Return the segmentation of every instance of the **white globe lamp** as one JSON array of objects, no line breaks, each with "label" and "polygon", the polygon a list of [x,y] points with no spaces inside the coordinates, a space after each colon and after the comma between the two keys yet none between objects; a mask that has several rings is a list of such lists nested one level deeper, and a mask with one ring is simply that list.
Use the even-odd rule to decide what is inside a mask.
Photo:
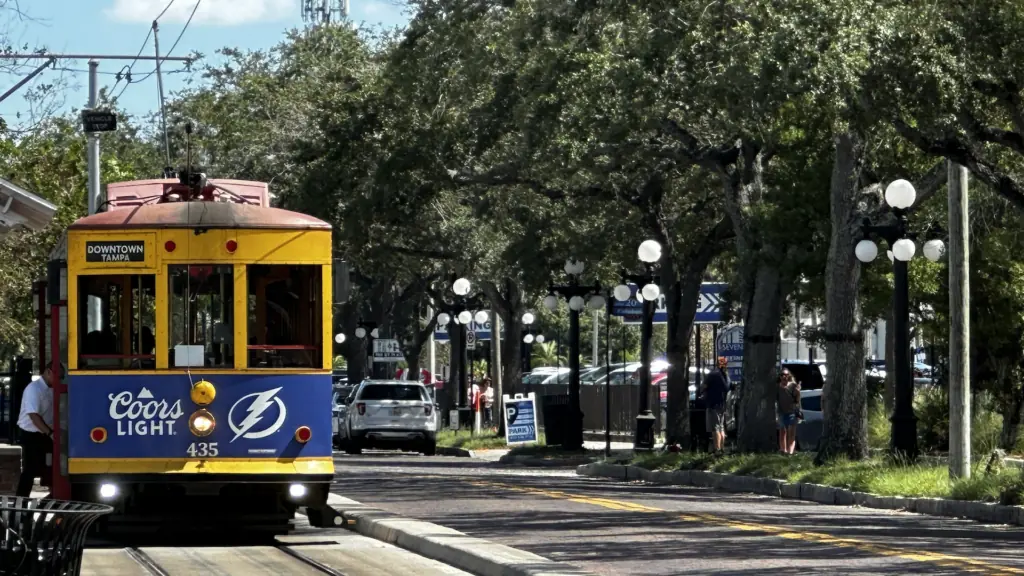
[{"label": "white globe lamp", "polygon": [[887,204],[893,208],[902,210],[911,207],[916,199],[916,191],[913,186],[908,180],[900,179],[889,184],[885,192],[885,199]]},{"label": "white globe lamp", "polygon": [[579,311],[583,309],[585,305],[584,299],[580,296],[572,296],[569,301],[569,308],[574,311]]},{"label": "white globe lamp", "polygon": [[335,335],[334,339],[336,343],[341,344],[345,342],[346,337],[344,333],[339,333]]},{"label": "white globe lamp", "polygon": [[442,326],[446,326],[451,320],[450,314],[442,312],[437,317],[437,321],[438,325]]},{"label": "white globe lamp", "polygon": [[651,283],[646,285],[642,288],[641,292],[645,300],[649,300],[652,301],[657,300],[660,295],[660,289],[655,283]]},{"label": "white globe lamp", "polygon": [[475,313],[474,319],[477,324],[485,324],[488,320],[489,317],[487,311],[479,311]]},{"label": "white globe lamp", "polygon": [[944,243],[940,240],[930,240],[923,245],[923,253],[927,259],[933,262],[939,261],[943,255],[945,251]]},{"label": "white globe lamp", "polygon": [[472,313],[468,311],[463,311],[459,313],[458,318],[461,324],[469,324],[472,320]]},{"label": "white globe lamp", "polygon": [[892,249],[893,254],[896,259],[905,262],[910,261],[916,253],[916,247],[912,240],[908,239],[900,239],[893,244]]},{"label": "white globe lamp", "polygon": [[640,244],[638,251],[638,255],[641,261],[650,264],[652,264],[660,260],[662,253],[662,248],[660,244],[653,240],[647,240]]},{"label": "white globe lamp", "polygon": [[459,278],[454,282],[452,287],[453,291],[456,295],[463,296],[468,295],[471,289],[471,284],[469,280],[465,278]]},{"label": "white globe lamp", "polygon": [[549,311],[555,311],[558,306],[558,300],[557,296],[553,294],[550,294],[544,297],[543,304]]},{"label": "white globe lamp", "polygon": [[604,297],[600,295],[594,295],[589,299],[588,306],[593,310],[600,310],[604,307],[606,302]]},{"label": "white globe lamp", "polygon": [[526,344],[530,344],[534,341],[534,337],[532,334],[528,334],[524,336],[524,341]]},{"label": "white globe lamp", "polygon": [[533,313],[529,312],[525,312],[522,317],[523,324],[527,325],[531,325],[535,321],[535,317]]},{"label": "white globe lamp", "polygon": [[379,333],[378,329],[374,328],[371,332],[371,337],[373,338],[377,338],[379,337]]},{"label": "white globe lamp", "polygon": [[358,327],[355,331],[356,336],[359,338],[363,338],[366,336],[366,332],[365,328],[361,327]]},{"label": "white globe lamp", "polygon": [[855,255],[860,262],[867,263],[871,262],[878,256],[878,246],[873,241],[865,239],[860,241],[855,248]]},{"label": "white globe lamp", "polygon": [[538,343],[542,343],[545,341],[545,337],[541,334],[535,337],[535,341]]},{"label": "white globe lamp", "polygon": [[895,259],[892,250],[887,250],[887,256],[891,263],[894,263]]},{"label": "white globe lamp", "polygon": [[628,301],[631,296],[631,290],[628,286],[624,284],[620,284],[614,288],[613,293],[614,298],[618,301],[623,302]]}]

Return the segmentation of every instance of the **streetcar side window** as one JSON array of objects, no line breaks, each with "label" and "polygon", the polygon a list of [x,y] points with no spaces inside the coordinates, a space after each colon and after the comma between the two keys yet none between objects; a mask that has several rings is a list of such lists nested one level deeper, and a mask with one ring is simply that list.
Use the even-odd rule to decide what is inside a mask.
[{"label": "streetcar side window", "polygon": [[233,267],[229,265],[172,265],[168,267],[170,311],[169,357],[173,368],[175,356],[175,346],[203,346],[203,367],[233,367],[234,361],[233,299],[234,295]]},{"label": "streetcar side window", "polygon": [[130,370],[155,368],[155,276],[151,274],[135,275],[83,275],[78,277],[78,368],[84,370]]},{"label": "streetcar side window", "polygon": [[322,267],[310,265],[249,265],[247,269],[248,281],[248,367],[253,368],[325,368],[322,351]]}]

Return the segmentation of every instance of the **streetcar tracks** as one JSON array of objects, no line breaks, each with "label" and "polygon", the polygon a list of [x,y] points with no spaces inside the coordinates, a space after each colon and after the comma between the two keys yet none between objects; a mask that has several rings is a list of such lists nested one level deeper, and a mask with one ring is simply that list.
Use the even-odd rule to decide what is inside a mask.
[{"label": "streetcar tracks", "polygon": [[170,576],[170,574],[165,571],[150,558],[148,554],[135,547],[125,548],[125,552],[136,562],[140,565],[153,576]]},{"label": "streetcar tracks", "polygon": [[[253,553],[261,552],[268,573],[279,570],[283,565],[298,568],[295,562],[302,563],[305,573],[313,572],[330,576],[348,576],[346,573],[314,558],[299,549],[305,547],[338,547],[337,542],[333,541],[309,542],[287,544],[279,543],[273,546],[233,547],[196,547],[175,549],[167,548],[154,548],[154,555],[163,556],[166,567],[149,553],[137,547],[126,547],[121,550],[148,576],[176,576],[183,573],[183,566],[190,573],[201,566],[217,573],[230,574],[252,574],[252,567],[245,567],[239,561]],[[297,570],[290,570],[286,573],[297,573]],[[238,560],[233,559],[232,556],[238,556]],[[173,554],[173,558],[166,557]]]}]

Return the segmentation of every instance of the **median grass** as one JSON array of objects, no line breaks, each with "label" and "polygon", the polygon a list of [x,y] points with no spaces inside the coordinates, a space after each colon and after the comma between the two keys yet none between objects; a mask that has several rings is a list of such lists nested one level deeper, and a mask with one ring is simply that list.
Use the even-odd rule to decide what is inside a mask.
[{"label": "median grass", "polygon": [[616,463],[633,465],[652,470],[688,469],[772,478],[792,482],[812,483],[837,487],[884,496],[931,497],[1016,504],[1024,499],[1024,478],[1020,470],[1009,468],[986,475],[983,466],[978,465],[971,479],[951,481],[946,465],[928,464],[907,465],[893,462],[884,458],[874,458],[862,461],[839,460],[820,466],[815,465],[810,455],[800,454],[789,456],[762,454],[732,454],[716,457],[700,453],[662,453],[639,454],[631,458],[619,458]]},{"label": "median grass", "polygon": [[459,448],[467,450],[478,450],[501,449],[507,448],[504,436],[499,435],[492,431],[483,431],[479,434],[474,435],[471,431],[465,430],[456,431],[450,430],[443,430],[438,432],[437,437],[437,445],[447,447]]}]

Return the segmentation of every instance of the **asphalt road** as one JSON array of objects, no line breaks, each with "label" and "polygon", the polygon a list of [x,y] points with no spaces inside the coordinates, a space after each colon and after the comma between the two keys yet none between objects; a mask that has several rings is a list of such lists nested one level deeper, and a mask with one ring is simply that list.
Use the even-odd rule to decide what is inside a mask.
[{"label": "asphalt road", "polygon": [[599,574],[620,575],[721,574],[964,574],[1024,574],[1024,531],[1018,527],[986,526],[973,522],[862,508],[830,506],[751,495],[719,493],[707,489],[658,486],[579,477],[571,470],[512,468],[477,460],[392,453],[368,453],[361,456],[337,455],[335,492],[368,505],[442,525],[557,560],[568,562]]}]

